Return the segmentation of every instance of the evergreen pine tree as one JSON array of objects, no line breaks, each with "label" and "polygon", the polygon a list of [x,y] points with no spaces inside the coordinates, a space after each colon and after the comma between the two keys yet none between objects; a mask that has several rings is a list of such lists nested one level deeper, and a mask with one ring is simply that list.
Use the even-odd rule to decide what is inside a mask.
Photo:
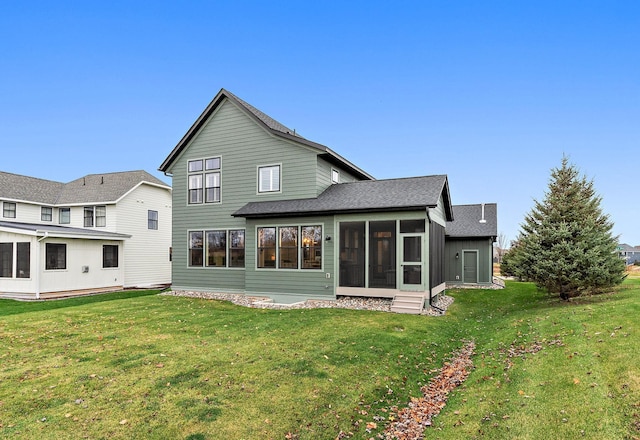
[{"label": "evergreen pine tree", "polygon": [[575,166],[569,164],[568,159],[564,156],[561,167],[552,170],[548,191],[543,202],[535,201],[534,207],[526,217],[516,244],[505,256],[507,263],[507,272],[521,279],[533,281],[538,285],[566,300],[587,293],[596,293],[620,283],[623,278],[624,264],[615,251],[617,244],[617,237],[613,237],[611,232],[613,224],[600,208],[601,198],[596,194],[593,183],[580,175]]}]

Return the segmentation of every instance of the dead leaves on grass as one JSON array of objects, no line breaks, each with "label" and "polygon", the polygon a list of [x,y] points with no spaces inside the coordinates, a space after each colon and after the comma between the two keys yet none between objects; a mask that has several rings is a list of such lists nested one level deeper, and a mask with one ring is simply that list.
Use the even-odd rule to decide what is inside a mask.
[{"label": "dead leaves on grass", "polygon": [[471,358],[476,345],[472,342],[468,342],[465,346],[454,355],[453,359],[442,367],[439,374],[430,381],[428,385],[422,387],[423,398],[413,398],[407,407],[400,410],[393,417],[394,421],[386,428],[384,433],[386,439],[410,440],[423,438],[423,432],[425,428],[431,425],[431,420],[444,408],[449,393],[463,382],[468,376],[473,365]]}]

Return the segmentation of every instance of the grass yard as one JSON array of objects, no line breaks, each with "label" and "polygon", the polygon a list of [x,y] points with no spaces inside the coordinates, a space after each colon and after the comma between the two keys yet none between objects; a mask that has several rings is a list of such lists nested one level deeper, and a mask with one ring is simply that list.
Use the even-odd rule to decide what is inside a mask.
[{"label": "grass yard", "polygon": [[529,284],[510,282],[504,291],[482,290],[449,291],[455,299],[446,316],[438,318],[373,312],[327,309],[282,311],[244,308],[222,302],[157,295],[153,292],[128,292],[42,303],[0,302],[0,437],[33,439],[96,438],[127,439],[335,439],[342,431],[346,438],[375,439],[391,416],[393,406],[405,406],[433,376],[451,354],[469,340],[475,341],[474,369],[464,384],[452,393],[446,406],[425,437],[444,439],[476,438],[543,439],[549,438],[632,439],[640,437],[640,297],[640,278],[629,277],[617,293],[561,304]]}]

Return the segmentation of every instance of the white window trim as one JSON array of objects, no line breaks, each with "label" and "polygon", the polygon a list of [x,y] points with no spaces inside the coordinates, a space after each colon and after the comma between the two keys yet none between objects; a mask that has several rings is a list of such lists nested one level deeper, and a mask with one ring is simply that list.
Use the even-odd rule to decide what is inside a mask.
[{"label": "white window trim", "polygon": [[[330,179],[332,184],[337,184],[341,183],[341,177],[339,169],[331,168],[331,174]],[[338,178],[337,181],[333,179],[334,173],[337,173]]]},{"label": "white window trim", "polygon": [[[256,194],[258,195],[273,194],[277,194],[282,193],[283,173],[283,168],[282,163],[273,163],[271,164],[264,164],[256,166]],[[279,189],[276,191],[260,191],[260,168],[266,168],[275,167],[279,167]]]}]

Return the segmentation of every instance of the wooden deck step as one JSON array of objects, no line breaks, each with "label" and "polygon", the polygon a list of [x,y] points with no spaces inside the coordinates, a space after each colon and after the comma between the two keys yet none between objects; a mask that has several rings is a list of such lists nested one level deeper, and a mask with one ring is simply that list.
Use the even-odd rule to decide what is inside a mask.
[{"label": "wooden deck step", "polygon": [[407,293],[402,293],[396,295],[393,299],[391,306],[391,312],[410,314],[419,314],[422,312],[425,298],[423,294]]}]

